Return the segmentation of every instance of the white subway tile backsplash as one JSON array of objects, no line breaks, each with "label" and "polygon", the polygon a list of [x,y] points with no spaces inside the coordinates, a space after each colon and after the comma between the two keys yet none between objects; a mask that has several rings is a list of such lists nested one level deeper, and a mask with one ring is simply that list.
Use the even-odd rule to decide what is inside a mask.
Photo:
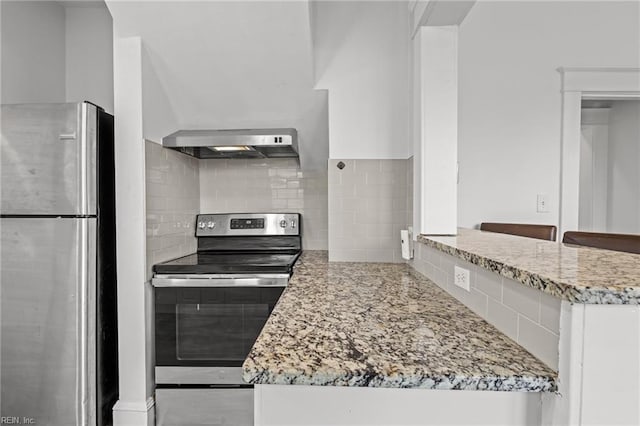
[{"label": "white subway tile backsplash", "polygon": [[516,311],[489,297],[488,301],[487,318],[486,316],[487,321],[493,325],[514,341],[517,341],[518,325],[518,315]]},{"label": "white subway tile backsplash", "polygon": [[[456,298],[490,323],[507,336],[518,343],[549,366],[557,371],[558,357],[559,331],[561,300],[528,287],[520,283],[462,260],[420,243],[416,243],[415,258],[410,263],[412,267]],[[471,280],[471,293],[453,285],[453,265],[469,269]]]},{"label": "white subway tile backsplash", "polygon": [[196,159],[177,152],[164,149],[160,145],[147,141],[145,145],[146,175],[146,195],[147,275],[151,278],[151,268],[153,264],[191,253],[196,250],[196,240],[194,234],[195,217],[199,209],[199,165]]},{"label": "white subway tile backsplash", "polygon": [[442,286],[443,286],[441,281],[437,279],[436,272],[441,273],[441,271],[437,268],[430,264],[425,262],[420,262],[420,267],[418,270],[422,273],[429,279],[436,284],[442,288]]},{"label": "white subway tile backsplash", "polygon": [[278,176],[287,179],[293,179],[297,177],[298,177],[298,173],[297,169],[289,167],[280,167],[276,169],[276,176]]},{"label": "white subway tile backsplash", "polygon": [[541,327],[536,323],[521,315],[520,314],[518,324],[518,343],[519,343],[554,370],[558,370],[558,358],[559,360],[558,346],[559,336]]},{"label": "white subway tile backsplash", "polygon": [[300,170],[296,159],[246,160],[200,160],[200,213],[255,212],[296,212],[302,215],[303,249],[326,250],[328,245],[328,209],[332,209],[327,197],[328,183],[326,171]]},{"label": "white subway tile backsplash", "polygon": [[561,304],[561,300],[550,295],[542,293],[541,295],[540,314],[540,324],[548,329],[555,334],[559,334]]},{"label": "white subway tile backsplash", "polygon": [[454,266],[455,268],[456,263],[455,259],[449,256],[442,256],[440,262],[440,268],[443,272],[446,278],[446,284],[452,284],[453,280]]},{"label": "white subway tile backsplash", "polygon": [[297,189],[301,188],[301,181],[297,179],[293,180],[288,180],[286,183],[286,188],[293,189]]},{"label": "white subway tile backsplash", "polygon": [[303,200],[298,198],[294,199],[288,199],[287,202],[287,209],[299,209],[297,210],[303,209],[305,204]]},{"label": "white subway tile backsplash", "polygon": [[155,236],[149,232],[149,229],[147,229],[147,239],[146,246],[147,252],[148,254],[158,250],[162,248],[162,240],[159,238],[151,238]]},{"label": "white subway tile backsplash", "polygon": [[489,299],[487,295],[471,287],[471,291],[468,294],[468,306],[475,312],[479,315],[486,318],[488,309],[488,299]]},{"label": "white subway tile backsplash", "polygon": [[288,188],[288,180],[285,178],[276,177],[274,176],[268,181],[259,180],[253,184],[257,186],[262,186],[273,189],[284,189]]},{"label": "white subway tile backsplash", "polygon": [[540,300],[540,291],[525,286],[508,278],[503,278],[503,303],[537,323],[539,322]]},{"label": "white subway tile backsplash", "polygon": [[329,261],[339,261],[362,262],[367,262],[367,250],[363,249],[343,248],[339,248],[341,249],[329,250]]},{"label": "white subway tile backsplash", "polygon": [[[329,252],[331,260],[358,261],[405,262],[401,257],[399,230],[406,229],[409,222],[407,172],[411,160],[337,160],[329,160],[328,170],[329,212]],[[346,166],[341,170],[336,167],[340,161]]]},{"label": "white subway tile backsplash", "polygon": [[179,248],[186,243],[187,236],[182,235],[177,235],[168,235],[161,239],[161,245],[163,249],[170,248]]},{"label": "white subway tile backsplash", "polygon": [[442,256],[440,251],[422,244],[416,243],[414,247],[419,248],[419,250],[416,255],[416,257],[424,259],[435,267],[440,268],[441,266],[440,264]]},{"label": "white subway tile backsplash", "polygon": [[293,199],[298,197],[298,191],[295,189],[278,189],[276,192],[276,196],[277,198],[286,199]]},{"label": "white subway tile backsplash", "polygon": [[356,197],[367,201],[378,200],[381,198],[391,198],[386,196],[388,191],[385,191],[383,186],[377,185],[370,185],[363,183],[358,184],[354,183],[354,194]]},{"label": "white subway tile backsplash", "polygon": [[334,197],[346,198],[351,197],[356,197],[356,184],[345,184],[333,185],[329,186],[330,193],[332,193]]},{"label": "white subway tile backsplash", "polygon": [[271,210],[276,211],[283,210],[287,209],[288,205],[288,200],[284,199],[275,199],[275,198],[271,200]]},{"label": "white subway tile backsplash", "polygon": [[502,302],[502,279],[495,273],[482,268],[476,267],[476,280],[472,284],[472,285],[498,302]]},{"label": "white subway tile backsplash", "polygon": [[388,247],[382,248],[378,247],[366,248],[366,262],[394,262],[393,255],[393,250],[391,250],[391,258],[389,255],[390,251]]},{"label": "white subway tile backsplash", "polygon": [[362,204],[363,200],[359,198],[351,197],[345,197],[334,200],[336,204],[341,206],[341,210],[346,211],[356,211],[362,208]]},{"label": "white subway tile backsplash", "polygon": [[432,274],[432,273],[429,269],[433,270],[433,266],[430,264],[426,262],[420,261],[415,261],[412,263],[412,267],[422,274],[423,275],[425,275],[428,279]]},{"label": "white subway tile backsplash", "polygon": [[354,168],[355,172],[360,175],[367,173],[376,172],[378,173],[382,171],[381,162],[393,161],[395,160],[353,160]]},{"label": "white subway tile backsplash", "polygon": [[151,196],[147,196],[146,201],[146,207],[147,211],[158,212],[164,211],[166,207],[167,203],[167,199],[165,197]]}]

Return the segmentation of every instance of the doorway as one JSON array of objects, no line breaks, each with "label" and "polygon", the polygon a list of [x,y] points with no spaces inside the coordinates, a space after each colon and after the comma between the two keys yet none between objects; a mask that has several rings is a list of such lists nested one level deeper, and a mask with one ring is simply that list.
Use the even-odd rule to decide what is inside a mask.
[{"label": "doorway", "polygon": [[[633,105],[640,100],[640,68],[559,68],[562,78],[562,125],[560,195],[560,235],[567,231],[581,230],[581,227],[610,232],[639,233],[640,229],[625,217],[629,202],[635,207],[627,212],[639,216],[640,204],[638,200],[640,149],[631,149],[631,153],[622,154],[626,148],[616,148],[614,155],[610,141],[610,129],[606,127],[606,144],[601,139],[605,130],[593,127],[604,124],[603,112],[591,125],[591,129],[582,130],[583,105],[609,110],[605,125],[610,127],[612,105]],[[625,172],[620,176],[620,166],[610,164],[619,156],[623,157]],[[615,207],[611,207],[613,200],[617,200]],[[636,117],[635,124],[637,130],[638,122]],[[584,186],[581,194],[582,182]]]},{"label": "doorway", "polygon": [[583,98],[581,108],[580,176],[579,185],[579,216],[578,231],[640,234],[640,100],[634,99],[617,100],[605,99],[590,100]]}]

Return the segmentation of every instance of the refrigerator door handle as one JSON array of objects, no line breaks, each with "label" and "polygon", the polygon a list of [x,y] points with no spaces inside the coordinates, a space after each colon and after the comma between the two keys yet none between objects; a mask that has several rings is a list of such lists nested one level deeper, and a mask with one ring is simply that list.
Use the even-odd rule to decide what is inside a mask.
[{"label": "refrigerator door handle", "polygon": [[78,329],[78,348],[80,352],[78,358],[78,399],[81,403],[77,405],[79,410],[78,416],[78,425],[96,425],[95,415],[96,411],[96,326],[96,267],[96,242],[97,232],[95,219],[80,219],[78,223],[78,245],[79,249],[78,268],[79,286],[78,293],[79,309],[78,316],[80,323]]},{"label": "refrigerator door handle", "polygon": [[85,102],[81,104],[81,115],[80,126],[81,132],[79,152],[80,160],[80,166],[78,169],[78,180],[79,184],[78,199],[78,204],[81,215],[95,215],[97,212],[97,191],[99,190],[97,180],[97,108],[93,105]]}]

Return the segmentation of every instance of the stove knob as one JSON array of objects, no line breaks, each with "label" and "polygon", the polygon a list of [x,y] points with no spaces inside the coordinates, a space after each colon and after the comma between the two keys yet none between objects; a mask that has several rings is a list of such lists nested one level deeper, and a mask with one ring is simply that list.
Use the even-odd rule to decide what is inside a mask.
[{"label": "stove knob", "polygon": [[213,221],[209,221],[207,224],[207,226],[209,229],[213,229],[215,227],[215,223]]},{"label": "stove knob", "polygon": [[284,219],[282,219],[279,224],[280,224],[281,229],[282,228],[286,228],[287,226],[287,221]]},{"label": "stove knob", "polygon": [[206,225],[205,222],[200,222],[199,221],[198,226],[200,229],[204,229]]}]

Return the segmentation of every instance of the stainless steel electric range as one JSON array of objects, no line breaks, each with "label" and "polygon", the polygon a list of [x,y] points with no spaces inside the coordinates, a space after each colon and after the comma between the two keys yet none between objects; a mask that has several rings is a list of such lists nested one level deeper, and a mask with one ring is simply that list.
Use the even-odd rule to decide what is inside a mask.
[{"label": "stainless steel electric range", "polygon": [[241,380],[241,366],[266,321],[287,284],[295,263],[301,252],[301,218],[299,214],[287,213],[269,213],[265,214],[200,214],[196,221],[197,253],[154,265],[152,283],[155,289],[156,403],[156,420],[158,425],[253,424],[253,388]]}]

